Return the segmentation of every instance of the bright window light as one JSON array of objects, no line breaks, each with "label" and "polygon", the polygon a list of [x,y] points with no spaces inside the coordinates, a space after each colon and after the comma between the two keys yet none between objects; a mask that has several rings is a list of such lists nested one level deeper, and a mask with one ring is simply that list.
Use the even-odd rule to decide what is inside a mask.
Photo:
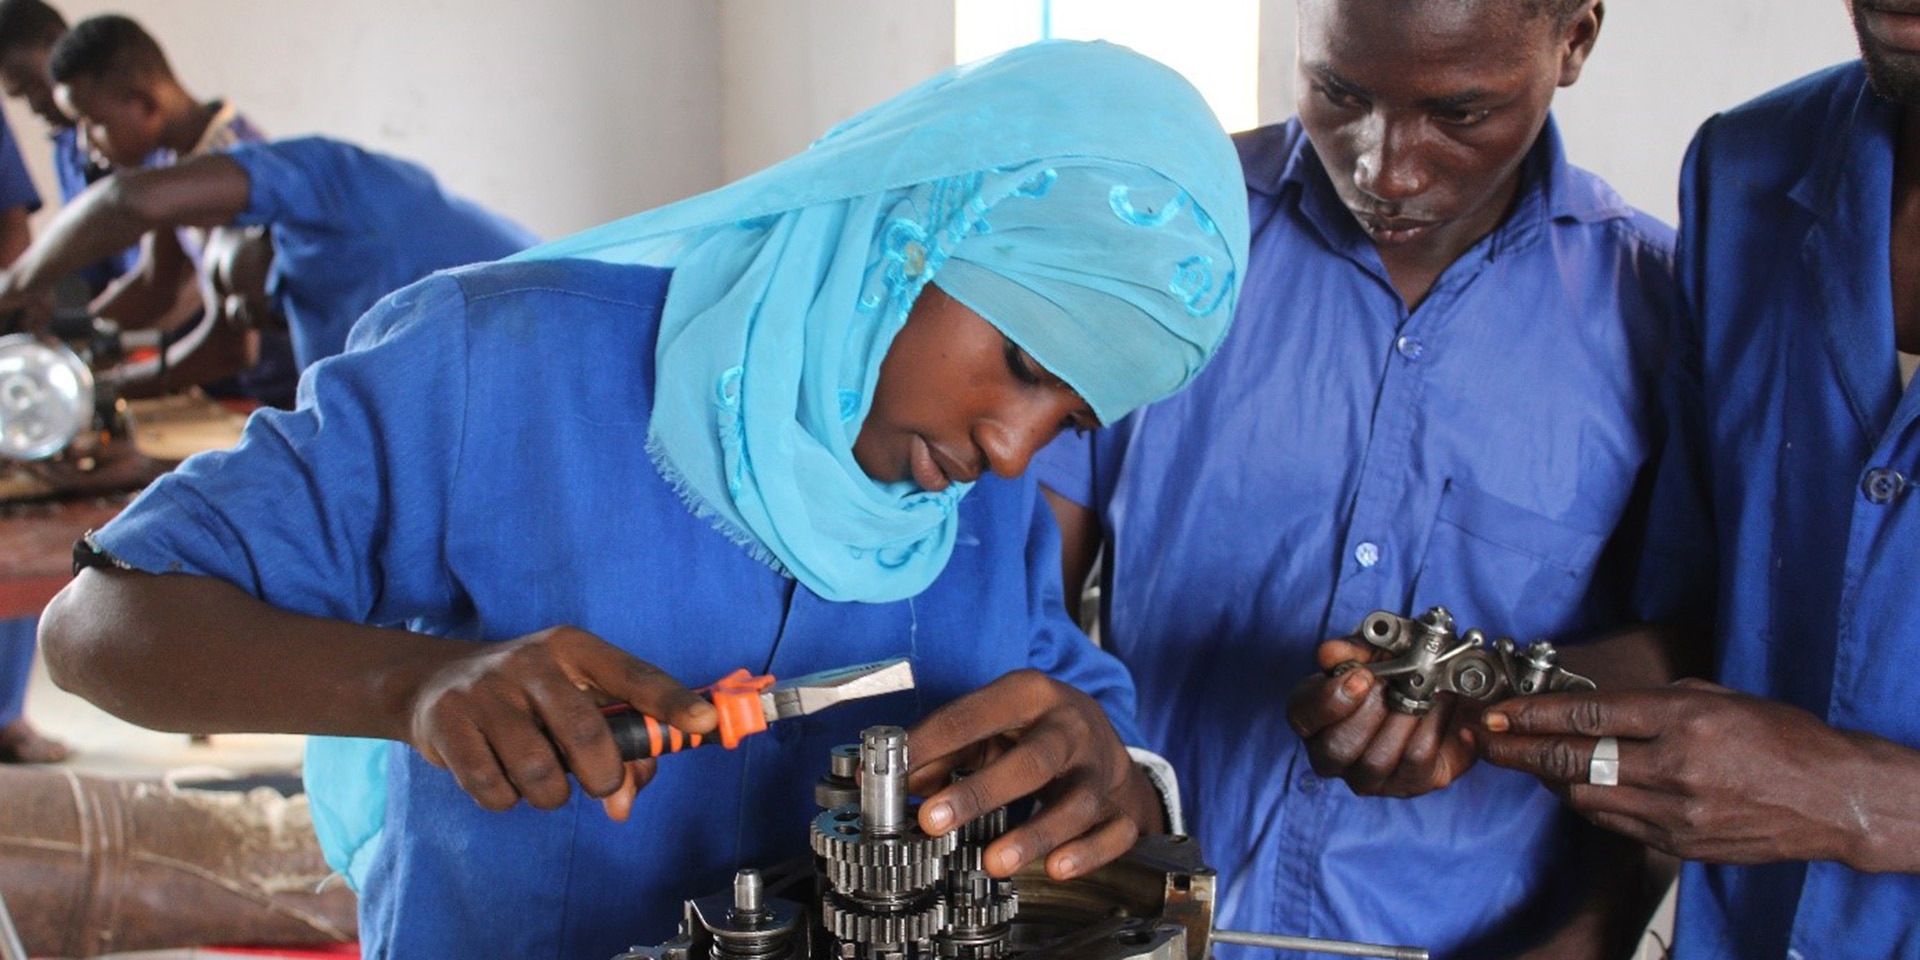
[{"label": "bright window light", "polygon": [[1227,130],[1248,129],[1258,123],[1259,0],[1053,0],[956,0],[956,60],[963,63],[1041,39],[1102,39],[1121,44],[1161,61],[1184,75],[1199,89]]}]

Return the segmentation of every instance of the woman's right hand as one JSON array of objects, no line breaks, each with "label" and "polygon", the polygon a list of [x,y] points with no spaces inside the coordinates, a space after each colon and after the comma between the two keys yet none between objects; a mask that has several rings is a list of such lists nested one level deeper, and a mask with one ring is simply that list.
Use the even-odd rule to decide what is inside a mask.
[{"label": "woman's right hand", "polygon": [[590,796],[600,799],[613,819],[624,820],[638,791],[655,775],[654,759],[623,764],[601,706],[621,702],[692,734],[710,733],[718,721],[712,705],[665,673],[586,631],[561,625],[503,643],[479,643],[429,670],[410,698],[409,741],[430,762],[447,769],[484,809],[504,811],[523,799],[536,808],[551,810],[565,804],[571,793],[570,774]]}]

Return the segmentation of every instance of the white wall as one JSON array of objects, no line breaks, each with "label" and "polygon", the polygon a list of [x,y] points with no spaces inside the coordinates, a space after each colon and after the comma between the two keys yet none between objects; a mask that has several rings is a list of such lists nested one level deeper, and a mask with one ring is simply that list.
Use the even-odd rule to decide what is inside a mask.
[{"label": "white wall", "polygon": [[[1685,147],[1698,125],[1708,116],[1820,67],[1858,56],[1844,2],[1831,0],[1610,0],[1601,39],[1578,85],[1560,93],[1555,107],[1573,162],[1601,174],[1632,203],[1670,222],[1675,219],[1677,178]],[[1261,78],[1261,115],[1268,123],[1293,115],[1295,0],[1262,0],[1262,44],[1266,55]]]},{"label": "white wall", "polygon": [[721,87],[725,180],[737,179],[801,150],[831,126],[954,64],[954,0],[721,0]]},{"label": "white wall", "polygon": [[[320,131],[422,161],[455,188],[551,237],[719,185],[799,150],[827,127],[953,63],[954,0],[324,0],[54,0],[73,20],[110,9],[135,16],[157,34],[189,89],[204,97],[229,95],[274,136]],[[1854,44],[1841,0],[1612,0],[1601,43],[1581,84],[1562,93],[1558,109],[1575,162],[1602,173],[1635,203],[1669,220],[1674,216],[1674,181],[1687,138],[1705,116],[1817,67],[1853,56]],[[1261,0],[1260,116],[1273,121],[1292,114],[1294,0]],[[7,105],[45,196],[55,196],[35,117]]]},{"label": "white wall", "polygon": [[[272,136],[322,132],[423,162],[453,188],[552,237],[720,184],[719,11],[707,0],[326,0],[322,2],[227,0],[52,0],[73,22],[97,12],[121,12],[140,20],[159,40],[188,90],[201,97],[228,96]],[[39,120],[10,102],[7,109],[46,199],[58,199],[43,149],[37,149]]]}]

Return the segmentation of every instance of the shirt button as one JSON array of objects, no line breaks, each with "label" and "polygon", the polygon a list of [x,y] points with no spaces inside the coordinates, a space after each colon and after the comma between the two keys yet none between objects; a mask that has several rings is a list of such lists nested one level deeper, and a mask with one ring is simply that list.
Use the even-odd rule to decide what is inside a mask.
[{"label": "shirt button", "polygon": [[1361,542],[1354,551],[1354,557],[1357,563],[1363,568],[1370,568],[1378,563],[1380,556],[1380,549],[1374,542]]},{"label": "shirt button", "polygon": [[1904,491],[1908,484],[1907,478],[1897,470],[1883,467],[1870,470],[1866,473],[1861,489],[1869,501],[1875,504],[1886,504],[1892,502]]},{"label": "shirt button", "polygon": [[1303,775],[1299,779],[1299,790],[1302,794],[1309,795],[1318,794],[1324,782],[1311,772]]},{"label": "shirt button", "polygon": [[1425,351],[1424,343],[1418,338],[1410,336],[1400,336],[1395,343],[1396,349],[1408,361],[1417,361]]}]

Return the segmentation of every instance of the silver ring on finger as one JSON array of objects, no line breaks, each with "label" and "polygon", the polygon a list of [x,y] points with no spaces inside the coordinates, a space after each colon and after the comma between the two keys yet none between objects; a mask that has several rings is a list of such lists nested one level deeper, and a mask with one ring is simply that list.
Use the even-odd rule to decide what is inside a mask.
[{"label": "silver ring on finger", "polygon": [[1607,736],[1599,738],[1589,764],[1589,783],[1596,786],[1616,786],[1619,782],[1619,747],[1616,737]]}]

